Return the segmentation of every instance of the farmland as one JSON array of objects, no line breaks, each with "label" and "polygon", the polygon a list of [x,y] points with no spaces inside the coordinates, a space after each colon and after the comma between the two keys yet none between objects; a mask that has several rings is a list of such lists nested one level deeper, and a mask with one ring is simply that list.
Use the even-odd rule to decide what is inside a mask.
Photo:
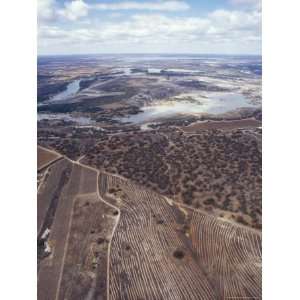
[{"label": "farmland", "polygon": [[245,228],[210,216],[198,210],[194,210],[176,203],[170,199],[163,198],[157,194],[141,188],[134,184],[116,177],[102,174],[99,179],[100,194],[109,201],[113,198],[113,204],[119,207],[121,213],[121,217],[111,245],[110,278],[110,291],[111,299],[199,299],[199,295],[204,299],[253,298],[260,298],[261,278],[260,272],[261,262],[260,235],[258,231]]},{"label": "farmland", "polygon": [[41,147],[39,145],[37,148],[37,164],[38,170],[42,169],[51,163],[55,161],[60,158],[60,156],[59,154],[49,150]]},{"label": "farmland", "polygon": [[58,162],[51,167],[47,180],[39,190],[38,199],[38,299],[82,299],[90,295],[96,299],[106,299],[107,272],[106,271],[108,244],[111,238],[112,229],[117,219],[113,214],[114,210],[110,205],[100,201],[97,190],[97,172],[73,163],[65,159]]},{"label": "farmland", "polygon": [[38,299],[84,299],[88,297],[92,299],[181,299],[186,296],[190,299],[199,299],[199,295],[204,299],[224,299],[232,297],[246,297],[259,298],[261,290],[261,251],[259,231],[219,218],[213,217],[198,209],[194,209],[151,191],[120,177],[100,172],[64,158],[51,166],[46,181],[39,190],[38,201],[38,233],[39,250],[38,271]]},{"label": "farmland", "polygon": [[203,57],[199,56],[95,56],[91,55],[70,57],[41,57],[38,66],[38,154],[37,175],[38,179],[37,202],[38,300],[89,299],[123,300],[166,299],[261,299],[262,165],[261,57],[252,56]]}]

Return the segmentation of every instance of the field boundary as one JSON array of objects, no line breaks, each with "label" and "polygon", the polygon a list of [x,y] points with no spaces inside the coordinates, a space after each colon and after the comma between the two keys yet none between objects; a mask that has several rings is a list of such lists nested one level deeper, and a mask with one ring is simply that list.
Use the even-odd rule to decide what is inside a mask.
[{"label": "field boundary", "polygon": [[[101,174],[107,175],[113,177],[118,178],[122,180],[131,182],[135,185],[151,192],[158,193],[150,189],[139,184],[130,179],[128,179],[120,175],[107,172],[100,169],[97,169],[88,165],[83,164],[79,161],[72,160],[66,156],[51,150],[50,151],[59,155],[58,159],[51,163],[55,163],[59,159],[63,159],[64,158],[70,161],[72,164],[81,166],[82,168],[86,168],[96,172],[96,180],[97,198],[104,203],[114,209],[118,211],[118,215],[114,226],[111,234],[111,238],[108,245],[107,256],[107,295],[106,299],[109,300],[110,298],[110,269],[111,247],[112,243],[117,227],[118,227],[121,215],[121,210],[117,207],[113,205],[105,200],[103,198],[100,194],[99,187],[99,179]],[[177,202],[171,198],[164,196],[161,197],[169,204],[172,203],[177,206],[185,208],[194,212],[202,214],[211,218],[219,220],[219,221],[228,223],[233,226],[252,232],[261,236],[261,231],[241,224],[236,223],[226,219],[219,218],[204,211],[203,210],[194,208],[182,203]],[[56,299],[57,299],[60,288],[58,288]],[[66,247],[68,244],[68,238],[67,236]],[[49,149],[43,147],[43,149],[47,150]]]}]

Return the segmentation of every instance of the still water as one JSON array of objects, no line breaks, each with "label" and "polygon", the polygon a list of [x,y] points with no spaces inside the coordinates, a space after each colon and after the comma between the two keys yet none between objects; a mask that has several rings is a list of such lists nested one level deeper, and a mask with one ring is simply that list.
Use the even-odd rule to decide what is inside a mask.
[{"label": "still water", "polygon": [[79,80],[75,80],[68,84],[66,90],[65,90],[50,98],[50,101],[61,101],[66,99],[72,96],[73,96],[79,91],[80,87],[80,83],[81,79],[77,79]]},{"label": "still water", "polygon": [[211,92],[200,95],[190,94],[181,95],[172,99],[173,100],[160,104],[142,107],[143,112],[135,115],[131,115],[127,117],[118,118],[121,122],[129,122],[139,124],[156,120],[162,118],[171,117],[182,114],[190,114],[190,115],[203,113],[214,114],[221,114],[235,110],[239,108],[254,107],[254,104],[250,103],[248,99],[244,95],[235,93],[223,93]]}]

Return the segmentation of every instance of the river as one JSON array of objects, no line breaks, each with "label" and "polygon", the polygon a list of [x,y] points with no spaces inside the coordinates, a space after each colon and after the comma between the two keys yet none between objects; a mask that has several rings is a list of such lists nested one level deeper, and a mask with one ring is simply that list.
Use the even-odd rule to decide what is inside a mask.
[{"label": "river", "polygon": [[73,96],[79,91],[80,87],[80,83],[81,79],[77,79],[68,84],[66,90],[63,91],[50,98],[49,101],[53,102],[56,101],[61,101],[66,99],[72,96]]}]

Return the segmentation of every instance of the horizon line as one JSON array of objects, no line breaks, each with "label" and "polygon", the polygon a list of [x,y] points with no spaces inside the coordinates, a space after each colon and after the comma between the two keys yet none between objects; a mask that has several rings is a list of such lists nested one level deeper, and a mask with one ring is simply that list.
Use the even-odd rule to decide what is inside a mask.
[{"label": "horizon line", "polygon": [[226,53],[184,53],[186,52],[178,53],[157,52],[148,53],[146,52],[133,53],[131,52],[123,52],[125,53],[120,52],[116,53],[78,53],[58,54],[37,54],[37,57],[48,56],[71,56],[92,55],[175,55],[199,55],[208,56],[206,55],[215,56],[258,56],[262,57],[262,54],[256,54],[234,53],[230,54]]}]

